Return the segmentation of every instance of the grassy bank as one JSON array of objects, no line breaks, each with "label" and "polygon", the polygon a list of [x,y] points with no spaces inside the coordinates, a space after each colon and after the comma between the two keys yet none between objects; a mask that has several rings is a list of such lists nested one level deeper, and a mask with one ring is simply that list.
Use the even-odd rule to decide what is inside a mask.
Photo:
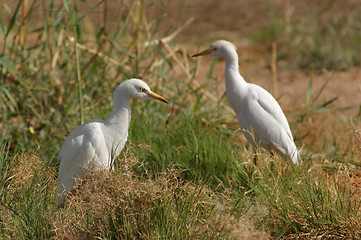
[{"label": "grassy bank", "polygon": [[[320,104],[316,103],[327,84],[314,91],[312,73],[308,79],[309,87],[305,93],[307,105],[286,113],[301,149],[302,163],[297,167],[276,154],[272,155],[262,150],[255,150],[246,144],[239,131],[236,119],[216,86],[221,80],[214,76],[215,62],[205,68],[189,58],[189,49],[177,43],[177,35],[190,21],[181,22],[178,27],[166,33],[160,32],[159,27],[167,18],[163,15],[148,20],[146,1],[139,1],[114,3],[109,1],[29,1],[23,0],[14,5],[1,20],[0,65],[1,150],[0,165],[0,235],[2,239],[216,239],[323,238],[361,238],[360,191],[360,114],[352,117],[332,108],[333,98]],[[106,118],[110,111],[113,91],[120,82],[131,77],[141,77],[158,93],[170,100],[170,105],[136,100],[132,102],[132,118],[128,143],[117,160],[114,173],[94,173],[67,200],[67,207],[59,210],[56,206],[58,152],[65,137],[74,127],[91,118]],[[338,119],[337,124],[344,132],[326,138],[322,119]],[[305,25],[292,23],[292,30],[281,46],[292,48],[296,42],[296,32],[304,29]],[[322,61],[315,62],[327,68],[337,69],[321,48]],[[303,50],[302,61],[310,61],[301,68],[312,66],[312,55]],[[352,53],[344,69],[358,66],[358,61]],[[197,82],[195,72],[207,71],[207,78]],[[262,44],[268,44],[268,37],[250,35]],[[346,30],[345,36],[350,39],[360,38]],[[284,23],[275,20],[273,24],[285,29]],[[348,44],[346,54],[358,47]],[[342,43],[335,50],[339,56],[342,52]],[[314,141],[302,142],[315,135],[319,135]],[[154,2],[166,9],[166,2]],[[356,22],[348,20],[354,30],[357,26]],[[333,33],[321,32],[331,38]],[[118,15],[110,10],[116,7]],[[316,40],[324,37],[314,36]]]}]

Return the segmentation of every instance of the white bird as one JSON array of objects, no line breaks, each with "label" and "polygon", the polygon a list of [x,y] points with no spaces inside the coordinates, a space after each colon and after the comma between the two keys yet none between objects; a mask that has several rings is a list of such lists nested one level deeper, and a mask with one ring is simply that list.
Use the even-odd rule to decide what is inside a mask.
[{"label": "white bird", "polygon": [[131,98],[148,99],[155,99],[167,103],[169,102],[159,95],[152,92],[147,84],[141,80],[132,78],[121,83],[114,92],[113,103],[114,109],[106,120],[95,119],[90,120],[74,129],[67,137],[58,156],[60,163],[58,178],[58,188],[57,203],[59,207],[63,206],[65,197],[74,187],[90,171],[95,171],[103,169],[111,170],[115,158],[119,155],[127,140],[131,114],[131,109],[129,101]]},{"label": "white bird", "polygon": [[239,72],[238,57],[235,46],[230,42],[223,40],[219,40],[213,43],[211,47],[191,56],[194,57],[204,55],[215,58],[223,57],[225,61],[225,82],[227,97],[230,104],[237,116],[240,128],[248,141],[254,146],[261,146],[268,150],[274,149],[291,159],[294,164],[298,163],[300,159],[300,155],[296,146],[287,120],[279,104],[268,91],[257,85],[246,82]]}]

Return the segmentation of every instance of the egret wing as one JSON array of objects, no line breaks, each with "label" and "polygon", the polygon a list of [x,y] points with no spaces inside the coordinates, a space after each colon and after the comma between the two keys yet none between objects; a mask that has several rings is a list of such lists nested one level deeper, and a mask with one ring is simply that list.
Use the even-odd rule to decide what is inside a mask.
[{"label": "egret wing", "polygon": [[[258,108],[264,110],[262,111],[259,110],[260,115],[264,120],[260,122],[264,125],[263,128],[264,135],[263,138],[267,138],[271,143],[275,147],[284,154],[290,157],[294,163],[298,162],[300,157],[296,146],[294,143],[293,137],[286,117],[277,101],[268,92],[263,89],[264,91],[260,93],[257,99]],[[263,112],[268,114],[262,114]]]},{"label": "egret wing", "polygon": [[264,89],[256,85],[253,85],[263,90],[259,91],[259,95],[257,100],[260,106],[272,116],[276,121],[280,123],[280,124],[287,132],[290,136],[291,139],[293,139],[290,127],[286,117],[281,108],[279,104],[273,96],[268,92]]},{"label": "egret wing", "polygon": [[58,157],[61,161],[59,168],[59,172],[58,179],[59,183],[58,196],[58,205],[62,205],[64,198],[68,192],[72,190],[77,183],[77,179],[83,179],[88,171],[99,167],[99,160],[103,160],[107,154],[106,147],[102,131],[96,122],[88,122],[73,130],[66,139],[63,145]]},{"label": "egret wing", "polygon": [[264,91],[253,91],[253,95],[249,102],[249,109],[248,114],[249,122],[255,135],[258,139],[256,140],[261,140],[264,145],[272,145],[284,154],[288,153],[290,143],[291,141],[293,145],[293,140],[287,120],[281,108],[277,102],[268,92],[260,87],[256,89],[261,89]]}]

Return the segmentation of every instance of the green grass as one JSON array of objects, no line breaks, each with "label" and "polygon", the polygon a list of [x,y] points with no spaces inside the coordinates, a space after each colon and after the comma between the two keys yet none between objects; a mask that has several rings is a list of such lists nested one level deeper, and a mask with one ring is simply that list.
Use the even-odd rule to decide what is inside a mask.
[{"label": "green grass", "polygon": [[[214,129],[210,128],[206,126],[192,114],[186,113],[181,113],[180,120],[174,120],[166,125],[163,122],[162,127],[152,125],[152,121],[145,117],[133,122],[130,134],[133,144],[150,144],[150,147],[145,146],[145,152],[138,156],[143,159],[147,159],[146,165],[147,169],[150,169],[156,173],[164,171],[171,167],[175,166],[184,170],[183,174],[185,179],[197,179],[201,178],[208,181],[212,185],[216,186],[222,183],[226,183],[228,178],[232,178],[233,175],[238,174],[234,165],[236,161],[244,161],[241,146],[229,140],[227,136]],[[144,129],[149,129],[145,132],[144,133]]]},{"label": "green grass", "polygon": [[[357,181],[360,143],[355,135],[346,141],[340,136],[325,143],[321,153],[312,152],[306,144],[302,151],[302,164],[296,166],[277,155],[273,156],[265,151],[252,149],[246,146],[240,136],[235,117],[225,109],[221,93],[211,87],[218,79],[213,77],[214,61],[209,68],[205,85],[196,85],[192,76],[199,66],[188,62],[187,52],[168,42],[149,44],[150,40],[159,39],[157,21],[149,25],[144,13],[146,6],[144,0],[121,4],[121,12],[116,27],[108,23],[112,15],[103,5],[111,2],[64,1],[63,6],[54,1],[42,1],[41,9],[30,1],[30,13],[23,22],[18,22],[24,1],[18,3],[8,19],[1,19],[0,28],[4,44],[0,54],[0,106],[1,110],[0,173],[0,239],[208,239],[329,238],[356,239],[361,237],[360,193],[353,181]],[[115,171],[100,178],[97,173],[76,190],[76,194],[69,196],[66,209],[57,209],[55,198],[57,190],[57,170],[59,163],[56,156],[67,133],[83,121],[93,118],[106,118],[111,110],[112,92],[121,81],[131,77],[141,77],[158,93],[170,100],[170,105],[154,102],[136,100],[132,102],[132,118],[128,143],[116,163]],[[315,104],[328,82],[312,96],[312,74],[306,96],[307,106],[294,114],[294,130],[300,139],[307,138],[309,132],[303,132],[301,126],[318,114],[328,114],[334,118],[334,110],[330,109],[333,98],[320,105]],[[345,128],[355,128],[360,118],[343,116]],[[86,32],[85,21],[99,19],[93,31]],[[25,23],[29,41],[22,45],[19,39]],[[272,39],[283,29],[261,30]],[[208,92],[215,92],[218,102],[209,99]],[[322,61],[316,63],[331,68],[335,65]],[[274,24],[282,24],[273,12]],[[311,33],[310,39],[321,37]],[[291,47],[295,42],[291,39],[287,46]],[[180,68],[183,74],[174,74]],[[313,56],[305,53],[306,59]]]},{"label": "green grass", "polygon": [[303,69],[317,69],[340,70],[346,70],[361,64],[360,52],[361,48],[359,42],[361,41],[360,6],[356,6],[351,3],[346,3],[348,11],[335,11],[339,6],[333,1],[326,1],[319,4],[310,4],[309,8],[305,8],[299,12],[297,4],[290,2],[286,2],[283,10],[277,11],[275,6],[271,4],[263,4],[267,7],[271,23],[252,33],[251,38],[255,43],[267,43],[278,42],[278,59],[286,59],[291,66]]}]

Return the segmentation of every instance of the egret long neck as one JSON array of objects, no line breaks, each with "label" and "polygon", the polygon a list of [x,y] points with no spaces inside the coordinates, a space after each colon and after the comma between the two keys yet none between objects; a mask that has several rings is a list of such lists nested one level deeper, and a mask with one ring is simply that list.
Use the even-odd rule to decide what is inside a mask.
[{"label": "egret long neck", "polygon": [[238,71],[239,66],[238,63],[238,57],[237,53],[235,49],[227,49],[225,52],[224,56],[223,56],[226,63],[226,68],[233,69],[237,71]]},{"label": "egret long neck", "polygon": [[225,66],[225,82],[226,86],[227,94],[234,92],[237,88],[238,91],[241,86],[245,88],[247,83],[245,81],[239,72],[238,56],[236,50],[234,49],[228,49],[224,57],[226,63]]},{"label": "egret long neck", "polygon": [[105,119],[106,131],[108,132],[107,137],[107,142],[111,144],[109,144],[109,150],[114,157],[117,157],[124,146],[127,140],[129,126],[130,122],[131,114],[131,110],[129,100],[124,97],[119,97],[114,99],[114,109],[106,120]]},{"label": "egret long neck", "polygon": [[116,127],[119,125],[124,125],[125,123],[129,125],[130,118],[131,114],[131,110],[129,100],[124,98],[121,101],[114,104],[114,108],[113,110],[107,119],[106,122],[111,125],[115,127]]}]

